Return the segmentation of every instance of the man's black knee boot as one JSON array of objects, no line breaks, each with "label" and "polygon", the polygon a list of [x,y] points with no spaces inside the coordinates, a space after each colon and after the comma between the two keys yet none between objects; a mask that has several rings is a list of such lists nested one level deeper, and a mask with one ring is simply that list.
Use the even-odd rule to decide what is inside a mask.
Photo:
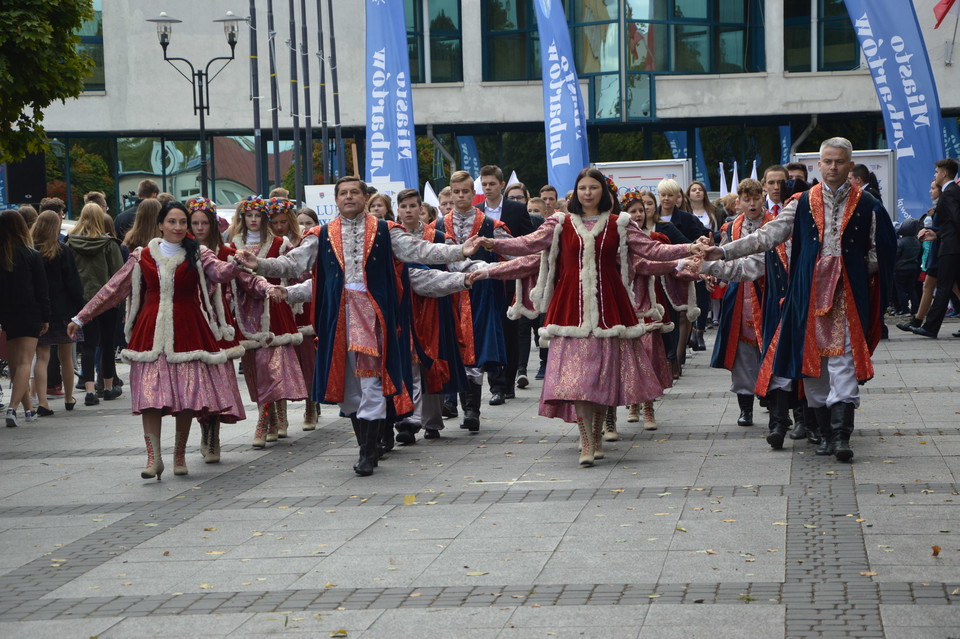
[{"label": "man's black knee boot", "polygon": [[754,395],[750,394],[739,394],[737,395],[739,407],[741,412],[737,421],[737,425],[746,427],[753,425],[753,417]]},{"label": "man's black knee boot", "polygon": [[833,431],[835,445],[834,453],[838,461],[846,462],[853,459],[854,454],[850,446],[850,438],[854,429],[854,422],[855,404],[848,402],[839,402],[831,407],[831,427]]},{"label": "man's black knee boot", "polygon": [[833,431],[831,425],[831,411],[827,406],[819,407],[813,409],[820,436],[820,443],[814,454],[820,456],[830,456],[834,454],[835,448],[833,437]]},{"label": "man's black knee boot", "polygon": [[788,391],[780,390],[774,390],[767,393],[768,405],[770,409],[769,422],[769,427],[770,431],[766,439],[767,443],[775,450],[782,449],[784,440],[790,427],[789,414],[789,395]]}]

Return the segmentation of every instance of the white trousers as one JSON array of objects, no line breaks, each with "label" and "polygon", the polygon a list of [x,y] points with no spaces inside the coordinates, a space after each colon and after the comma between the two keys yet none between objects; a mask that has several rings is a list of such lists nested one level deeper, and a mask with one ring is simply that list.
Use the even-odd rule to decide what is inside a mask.
[{"label": "white trousers", "polygon": [[759,352],[758,347],[741,341],[738,343],[736,355],[731,375],[731,392],[740,395],[754,395],[760,365]]},{"label": "white trousers", "polygon": [[341,411],[348,416],[356,412],[357,419],[372,420],[386,419],[386,399],[382,393],[382,383],[380,377],[367,377],[359,378],[355,376],[356,364],[356,353],[348,350],[346,360],[344,401],[339,404]]},{"label": "white trousers", "polygon": [[817,378],[804,378],[803,383],[808,406],[815,408],[824,406],[829,407],[839,402],[853,403],[858,408],[860,404],[859,385],[857,381],[849,335],[848,331],[845,339],[844,352],[841,356],[821,357],[821,375]]}]

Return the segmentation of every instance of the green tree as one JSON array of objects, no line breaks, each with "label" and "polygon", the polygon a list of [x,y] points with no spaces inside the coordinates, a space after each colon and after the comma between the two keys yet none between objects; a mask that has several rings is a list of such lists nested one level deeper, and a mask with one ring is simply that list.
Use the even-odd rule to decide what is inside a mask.
[{"label": "green tree", "polygon": [[28,154],[46,149],[46,135],[42,124],[43,110],[55,101],[79,96],[83,90],[84,81],[93,67],[92,59],[78,51],[79,37],[77,33],[84,22],[94,16],[92,0],[20,0],[4,3],[0,9],[0,85],[3,95],[0,105],[0,161],[16,161]]}]

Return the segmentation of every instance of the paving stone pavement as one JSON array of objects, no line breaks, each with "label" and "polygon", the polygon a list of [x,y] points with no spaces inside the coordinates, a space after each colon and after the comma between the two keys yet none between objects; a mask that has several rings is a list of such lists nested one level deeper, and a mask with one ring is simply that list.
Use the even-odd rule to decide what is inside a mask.
[{"label": "paving stone pavement", "polygon": [[[960,400],[960,339],[921,340],[893,329],[875,356],[876,378],[867,385],[857,419],[852,466],[817,457],[807,443],[788,442],[782,452],[768,448],[762,408],[752,429],[735,426],[738,409],[726,373],[708,368],[708,353],[691,354],[682,380],[657,406],[658,431],[642,431],[619,415],[623,441],[605,445],[606,458],[590,469],[577,469],[575,432],[566,424],[537,417],[538,382],[501,407],[483,406],[482,432],[470,436],[450,419],[441,439],[396,449],[369,479],[354,476],[355,447],[349,425],[326,406],[318,430],[302,433],[297,422],[303,405],[291,404],[291,437],[260,451],[249,447],[254,419],[223,428],[223,463],[205,466],[197,452],[196,429],[188,458],[191,475],[146,482],[138,477],[144,459],[141,429],[125,398],[67,414],[53,401],[56,415],[0,434],[0,637],[255,637],[290,634],[298,636],[512,638],[543,637],[724,638],[831,637],[960,638]],[[172,462],[172,421],[163,436],[163,456]]]}]

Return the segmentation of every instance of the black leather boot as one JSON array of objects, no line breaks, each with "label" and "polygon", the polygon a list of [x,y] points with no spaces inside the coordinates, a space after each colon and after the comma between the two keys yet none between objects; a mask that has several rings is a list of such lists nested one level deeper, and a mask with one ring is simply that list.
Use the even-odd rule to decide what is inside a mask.
[{"label": "black leather boot", "polygon": [[839,402],[830,407],[831,426],[834,437],[834,453],[838,461],[847,462],[853,459],[854,454],[850,446],[850,438],[854,429],[854,422],[855,404],[848,402]]},{"label": "black leather boot", "polygon": [[380,452],[380,456],[391,451],[395,446],[395,439],[394,430],[391,424],[386,420],[382,420],[380,430],[378,447]]},{"label": "black leather boot", "polygon": [[797,440],[806,438],[809,432],[806,424],[804,410],[804,406],[798,406],[793,409],[794,428],[789,435],[790,439]]},{"label": "black leather boot", "polygon": [[908,321],[896,324],[896,327],[901,330],[907,332],[912,332],[911,329],[921,327],[923,320],[919,319],[915,317],[911,317]]},{"label": "black leather boot", "polygon": [[820,438],[820,443],[814,454],[820,456],[830,456],[834,454],[835,446],[833,439],[833,431],[831,425],[831,414],[830,409],[824,406],[813,409],[818,427]]},{"label": "black leather boot", "polygon": [[819,433],[819,427],[817,423],[817,419],[813,408],[808,407],[805,400],[802,407],[803,413],[803,421],[806,427],[806,435],[808,443],[819,444],[821,440]]},{"label": "black leather boot", "polygon": [[358,446],[362,446],[362,438],[360,430],[360,426],[358,418],[356,417],[356,413],[352,413],[354,414],[349,415]]},{"label": "black leather boot", "polygon": [[470,382],[470,389],[460,394],[461,403],[463,408],[464,416],[459,428],[468,430],[471,432],[478,432],[480,427],[480,407],[481,401],[482,385]]},{"label": "black leather boot", "polygon": [[692,347],[692,351],[705,351],[706,349],[704,338],[704,330],[693,329],[692,331],[694,344]]},{"label": "black leather boot", "polygon": [[775,450],[782,449],[784,441],[790,426],[789,415],[789,395],[788,391],[780,390],[769,391],[767,395],[768,404],[770,408],[769,419],[769,427],[770,431],[766,439],[767,443]]},{"label": "black leather boot", "polygon": [[741,412],[737,421],[738,426],[748,427],[753,425],[753,417],[754,395],[744,394],[738,394],[738,403]]},{"label": "black leather boot", "polygon": [[377,465],[378,454],[376,445],[379,437],[380,420],[366,420],[357,418],[357,428],[358,438],[360,442],[359,459],[353,468],[357,475],[362,476],[370,476]]}]

